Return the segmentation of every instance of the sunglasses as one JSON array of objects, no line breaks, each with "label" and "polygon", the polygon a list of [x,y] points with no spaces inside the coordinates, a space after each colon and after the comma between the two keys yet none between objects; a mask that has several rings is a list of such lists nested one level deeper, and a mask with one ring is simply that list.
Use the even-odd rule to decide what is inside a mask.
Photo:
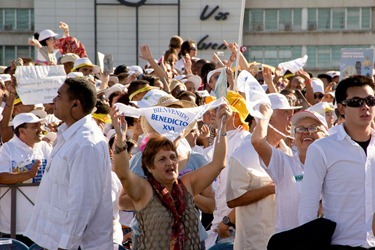
[{"label": "sunglasses", "polygon": [[295,128],[295,133],[299,133],[300,134],[308,132],[309,133],[315,133],[321,131],[322,131],[319,127],[315,126],[307,127],[299,126]]},{"label": "sunglasses", "polygon": [[190,50],[192,50],[196,51],[198,49],[194,47],[190,48]]},{"label": "sunglasses", "polygon": [[314,98],[317,99],[322,99],[324,96],[324,94],[320,93],[318,94],[314,94]]},{"label": "sunglasses", "polygon": [[371,95],[364,98],[356,97],[342,101],[342,104],[345,105],[349,107],[362,107],[363,104],[366,103],[366,105],[370,107],[375,106],[375,97]]}]

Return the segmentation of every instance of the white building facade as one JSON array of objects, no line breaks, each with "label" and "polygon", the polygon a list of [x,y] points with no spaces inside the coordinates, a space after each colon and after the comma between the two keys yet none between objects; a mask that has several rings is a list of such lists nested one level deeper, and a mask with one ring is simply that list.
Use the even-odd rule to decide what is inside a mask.
[{"label": "white building facade", "polygon": [[[27,46],[27,39],[35,31],[39,32],[48,28],[60,34],[64,33],[58,27],[60,20],[69,23],[71,35],[83,42],[92,61],[96,61],[96,52],[113,55],[115,65],[124,64],[128,65],[139,64],[143,66],[145,62],[138,57],[139,45],[149,44],[155,58],[159,58],[168,47],[169,38],[174,35],[179,35],[184,39],[194,39],[199,47],[198,56],[210,60],[213,52],[224,50],[226,59],[229,55],[223,44],[223,40],[230,42],[237,41],[240,27],[241,0],[204,1],[198,0],[35,0],[1,0],[0,5],[0,64],[7,65],[12,57],[28,55],[34,57],[34,50]],[[272,0],[254,1],[247,0],[245,9],[242,44],[249,49],[245,53],[249,61],[256,61],[273,65],[308,54],[309,58],[306,68],[311,71],[322,71],[339,68],[340,50],[346,47],[373,47],[374,29],[373,13],[375,4],[375,0],[352,1],[348,0],[332,0],[302,1],[294,0],[276,1]]]}]

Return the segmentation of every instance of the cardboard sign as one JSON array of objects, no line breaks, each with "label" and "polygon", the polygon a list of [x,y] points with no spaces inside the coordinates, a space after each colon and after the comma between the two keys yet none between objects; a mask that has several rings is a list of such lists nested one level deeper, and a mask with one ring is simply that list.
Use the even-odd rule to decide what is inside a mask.
[{"label": "cardboard sign", "polygon": [[106,74],[104,75],[109,75],[113,73],[113,56],[110,54],[104,54],[100,52],[98,52],[98,59],[100,68],[102,73]]},{"label": "cardboard sign", "polygon": [[373,72],[374,58],[374,50],[369,48],[370,49],[360,48],[341,48],[340,71],[340,80],[348,77],[352,75],[361,75],[365,76],[372,77]]},{"label": "cardboard sign", "polygon": [[183,108],[179,109],[159,106],[144,108],[139,109],[125,105],[117,102],[114,106],[120,110],[118,111],[126,116],[130,116],[135,117],[144,116],[155,131],[173,141],[180,135],[187,126],[196,121],[207,111],[215,108],[226,102],[224,98],[221,98],[206,105],[196,107],[192,108]]},{"label": "cardboard sign", "polygon": [[16,90],[24,105],[30,105],[40,103],[53,103],[53,98],[57,96],[57,91],[64,82],[66,78],[66,74],[63,65],[58,65],[56,66],[18,66],[15,75],[17,79],[17,86]]}]

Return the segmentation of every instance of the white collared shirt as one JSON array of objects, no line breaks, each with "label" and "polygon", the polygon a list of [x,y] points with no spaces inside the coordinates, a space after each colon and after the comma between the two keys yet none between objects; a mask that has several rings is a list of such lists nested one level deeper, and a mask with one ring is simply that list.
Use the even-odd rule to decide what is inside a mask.
[{"label": "white collared shirt", "polygon": [[91,116],[87,115],[69,127],[65,124],[61,125],[58,136],[46,168],[39,190],[36,204],[25,234],[40,246],[49,249],[77,249],[80,245],[81,249],[95,250],[112,249],[112,230],[111,171],[109,153],[106,141],[101,131]]},{"label": "white collared shirt", "polygon": [[[25,181],[26,183],[39,182],[45,170],[47,159],[52,149],[50,145],[43,141],[35,144],[33,148],[30,147],[14,135],[12,139],[4,144],[0,149],[0,173],[5,172],[17,172],[21,170],[15,168],[19,165],[24,165],[29,169],[36,160],[41,160],[41,164],[36,177]],[[28,199],[35,203],[38,189],[38,186],[28,186],[19,188],[27,197],[27,198],[19,192],[17,196],[17,209],[16,214],[17,218],[16,223],[16,234],[23,234],[30,218],[30,214],[34,208],[33,204]],[[0,232],[6,233],[10,233],[11,197],[10,192],[7,192],[8,188],[0,188],[0,196],[3,196],[0,201]]]},{"label": "white collared shirt", "polygon": [[[234,249],[266,249],[268,241],[273,234],[275,229],[276,213],[276,208],[275,195],[271,195],[251,204],[236,207],[236,233],[234,243]],[[227,181],[226,192],[226,200],[229,201],[238,198],[250,190],[259,188],[271,183],[272,179],[261,166],[259,161],[259,157],[251,142],[251,134],[244,138],[242,143],[233,153],[229,161]]]},{"label": "white collared shirt", "polygon": [[375,209],[375,180],[375,147],[375,131],[371,129],[371,140],[367,148],[367,157],[362,147],[350,138],[342,124],[337,127],[337,133],[322,139],[316,141],[309,146],[305,163],[305,172],[302,187],[301,199],[299,209],[299,223],[303,224],[315,219],[317,216],[318,206],[321,192],[323,199],[323,206],[325,217],[337,223],[335,231],[332,238],[332,244],[340,245],[361,246],[366,248],[375,246],[375,238],[370,227]]}]

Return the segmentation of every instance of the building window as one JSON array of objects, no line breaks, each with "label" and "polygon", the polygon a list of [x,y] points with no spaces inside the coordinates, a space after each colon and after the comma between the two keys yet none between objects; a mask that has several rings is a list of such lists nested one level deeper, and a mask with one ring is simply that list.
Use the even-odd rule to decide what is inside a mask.
[{"label": "building window", "polygon": [[256,61],[262,63],[268,64],[276,67],[279,63],[292,60],[301,57],[302,50],[302,46],[253,46],[248,48],[248,53],[247,58],[251,61]]},{"label": "building window", "polygon": [[32,9],[20,9],[8,8],[4,9],[0,8],[0,31],[33,31],[34,29],[34,10]]},{"label": "building window", "polygon": [[371,8],[362,8],[308,8],[308,30],[356,30],[365,29],[367,30],[371,28]]},{"label": "building window", "polygon": [[30,46],[0,46],[0,65],[5,65],[10,66],[13,60],[14,60],[20,57],[26,57],[34,59],[34,48]]},{"label": "building window", "polygon": [[301,30],[302,9],[246,9],[245,13],[244,30],[247,31],[284,31]]},{"label": "building window", "polygon": [[370,7],[364,7],[362,8],[307,8],[307,16],[302,17],[302,9],[246,9],[245,14],[244,31],[259,32],[266,31],[270,32],[283,31],[302,31],[302,20],[307,20],[307,30],[319,30],[323,31],[334,30],[370,30],[371,28],[372,11]]},{"label": "building window", "polygon": [[247,54],[245,54],[249,61],[254,61],[271,65],[272,66],[277,67],[279,63],[285,62],[299,58],[305,55],[301,52],[305,50],[308,57],[307,63],[304,68],[307,70],[320,70],[337,69],[340,67],[341,49],[344,48],[370,48],[370,45],[344,45],[346,46],[338,45],[330,46],[329,44],[324,46],[256,46],[252,46],[248,47]]},{"label": "building window", "polygon": [[307,56],[308,54],[308,59],[306,64],[306,68],[311,69],[338,69],[340,66],[341,48],[370,48],[370,45],[345,45],[347,46],[340,45],[332,46],[326,45],[328,46],[306,46]]}]

